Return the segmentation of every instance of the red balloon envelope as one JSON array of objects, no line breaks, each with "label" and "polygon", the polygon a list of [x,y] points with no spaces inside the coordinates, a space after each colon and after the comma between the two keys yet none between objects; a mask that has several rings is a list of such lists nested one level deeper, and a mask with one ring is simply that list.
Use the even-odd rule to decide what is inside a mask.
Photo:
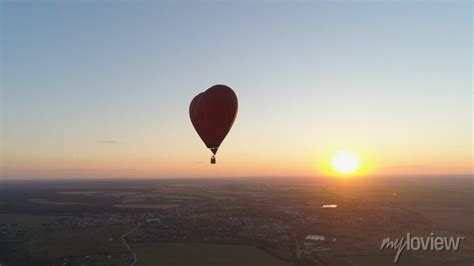
[{"label": "red balloon envelope", "polygon": [[[224,85],[215,85],[194,97],[191,102],[189,110],[191,121],[195,129],[205,144],[213,153],[215,155],[220,145],[230,130],[236,117],[238,108],[238,102],[237,97],[233,90],[229,87]],[[211,163],[215,163],[214,155],[211,160]]]}]

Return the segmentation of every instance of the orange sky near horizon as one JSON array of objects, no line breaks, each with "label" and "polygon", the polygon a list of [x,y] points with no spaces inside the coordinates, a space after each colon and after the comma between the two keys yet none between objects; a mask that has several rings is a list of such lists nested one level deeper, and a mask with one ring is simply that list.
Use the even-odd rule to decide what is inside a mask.
[{"label": "orange sky near horizon", "polygon": [[[299,153],[249,153],[245,152],[234,145],[229,144],[218,153],[216,165],[209,165],[210,152],[199,144],[187,149],[193,153],[185,152],[170,152],[165,156],[161,153],[148,151],[141,154],[132,151],[128,153],[124,148],[125,144],[111,144],[106,150],[95,155],[77,154],[61,157],[49,156],[39,156],[28,159],[22,158],[3,158],[3,165],[2,177],[6,179],[63,178],[172,178],[205,177],[266,176],[310,176],[331,175],[324,170],[329,167],[331,156],[338,150],[318,153],[316,148],[314,152],[307,151]],[[422,154],[410,153],[410,157],[405,154],[379,154],[368,152],[363,152],[352,149],[359,157],[364,170],[354,175],[435,175],[472,174],[472,163],[467,156],[463,157],[458,153],[437,155],[433,154]]]}]

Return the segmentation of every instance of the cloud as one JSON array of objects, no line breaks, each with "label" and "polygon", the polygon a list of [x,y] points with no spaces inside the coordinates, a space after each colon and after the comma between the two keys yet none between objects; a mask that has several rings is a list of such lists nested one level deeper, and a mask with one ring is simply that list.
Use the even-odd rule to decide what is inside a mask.
[{"label": "cloud", "polygon": [[428,165],[395,165],[391,166],[388,166],[384,168],[391,169],[398,169],[415,168],[422,168],[431,167]]},{"label": "cloud", "polygon": [[53,170],[56,172],[91,172],[89,171],[94,172],[101,169],[93,168],[62,168],[64,169],[59,169]]},{"label": "cloud", "polygon": [[99,143],[108,144],[118,144],[119,142],[120,141],[112,140],[99,140]]},{"label": "cloud", "polygon": [[64,173],[84,173],[82,172],[89,173],[103,173],[112,172],[117,170],[122,171],[134,171],[137,169],[129,168],[118,168],[120,169],[115,168],[111,169],[113,168],[60,168],[52,170],[53,172]]}]

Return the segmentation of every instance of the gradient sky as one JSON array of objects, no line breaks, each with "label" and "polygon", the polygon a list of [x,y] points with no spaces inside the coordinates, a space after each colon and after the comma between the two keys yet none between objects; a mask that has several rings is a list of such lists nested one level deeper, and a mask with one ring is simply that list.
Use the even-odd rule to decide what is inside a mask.
[{"label": "gradient sky", "polygon": [[[472,2],[383,2],[243,3],[141,2],[77,1],[17,2],[1,1],[2,129],[2,178],[146,177],[251,176],[319,175],[331,154],[338,150],[350,150],[360,155],[372,174],[465,174],[472,173]],[[217,165],[209,165],[210,154],[192,127],[188,114],[189,102],[197,94],[218,82],[231,86],[239,97],[239,114],[233,128],[219,150]]]}]

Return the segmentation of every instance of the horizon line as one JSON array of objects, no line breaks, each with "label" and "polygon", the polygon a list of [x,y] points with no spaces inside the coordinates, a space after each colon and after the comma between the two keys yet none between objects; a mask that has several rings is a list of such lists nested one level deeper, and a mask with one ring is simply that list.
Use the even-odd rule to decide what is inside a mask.
[{"label": "horizon line", "polygon": [[262,179],[301,178],[305,179],[312,178],[329,178],[337,180],[348,180],[346,179],[354,180],[367,178],[380,177],[424,177],[422,178],[451,177],[461,178],[470,177],[474,177],[473,173],[454,173],[452,174],[394,174],[372,175],[363,175],[346,178],[337,176],[325,175],[303,175],[291,176],[287,175],[281,176],[276,175],[272,176],[204,176],[188,177],[184,176],[180,177],[107,177],[86,177],[64,178],[45,178],[41,177],[37,178],[0,178],[0,184],[3,182],[13,182],[17,181],[20,182],[43,181],[116,181],[114,180],[123,181],[128,181],[135,180],[133,181],[174,180],[208,180],[231,179]]}]

